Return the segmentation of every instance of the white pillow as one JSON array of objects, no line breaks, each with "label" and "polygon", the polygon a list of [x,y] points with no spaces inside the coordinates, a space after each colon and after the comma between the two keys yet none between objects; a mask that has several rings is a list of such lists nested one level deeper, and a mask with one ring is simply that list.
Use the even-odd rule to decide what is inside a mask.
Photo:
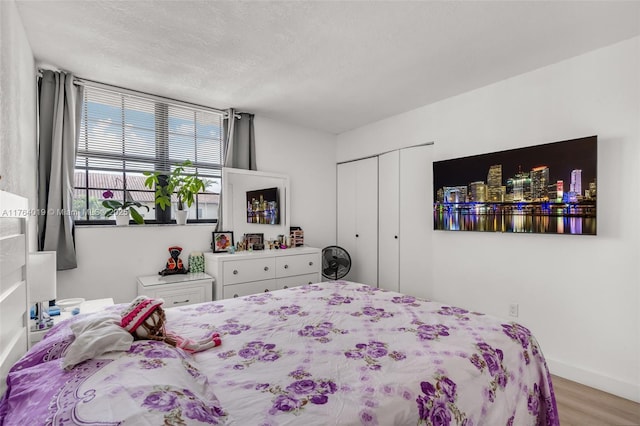
[{"label": "white pillow", "polygon": [[73,367],[77,364],[88,359],[97,357],[105,353],[113,351],[125,351],[129,350],[134,339],[132,335],[120,326],[121,316],[116,313],[99,313],[79,320],[71,324],[70,327],[73,332],[75,339],[67,349],[64,355],[63,366],[66,370]]}]

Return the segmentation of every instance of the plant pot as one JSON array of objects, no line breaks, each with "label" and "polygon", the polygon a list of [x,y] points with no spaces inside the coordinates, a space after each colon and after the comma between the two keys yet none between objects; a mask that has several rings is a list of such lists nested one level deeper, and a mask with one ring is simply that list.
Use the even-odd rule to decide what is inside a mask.
[{"label": "plant pot", "polygon": [[119,210],[114,213],[114,216],[116,221],[116,225],[119,226],[129,226],[130,218],[129,210],[127,209],[125,210]]},{"label": "plant pot", "polygon": [[187,223],[188,211],[189,210],[177,210],[175,211],[176,223],[179,225],[184,225]]}]

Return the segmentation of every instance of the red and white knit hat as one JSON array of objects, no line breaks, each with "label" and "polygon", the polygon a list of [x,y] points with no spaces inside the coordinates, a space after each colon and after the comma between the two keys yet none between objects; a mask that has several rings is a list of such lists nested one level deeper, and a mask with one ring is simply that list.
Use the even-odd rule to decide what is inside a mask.
[{"label": "red and white knit hat", "polygon": [[163,299],[153,299],[146,296],[137,296],[132,302],[127,309],[122,313],[121,326],[122,327],[129,332],[132,333],[152,314],[155,309],[164,303]]}]

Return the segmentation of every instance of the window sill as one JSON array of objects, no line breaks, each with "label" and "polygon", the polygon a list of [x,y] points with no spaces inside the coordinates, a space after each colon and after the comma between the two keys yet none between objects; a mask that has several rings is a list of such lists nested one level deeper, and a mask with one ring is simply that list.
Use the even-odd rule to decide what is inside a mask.
[{"label": "window sill", "polygon": [[107,227],[120,228],[155,227],[197,226],[215,226],[217,222],[200,222],[188,223],[185,225],[179,225],[175,223],[169,223],[165,224],[157,223],[131,224],[127,226],[119,226],[114,223],[79,223],[75,222],[74,226],[80,228],[103,228]]}]

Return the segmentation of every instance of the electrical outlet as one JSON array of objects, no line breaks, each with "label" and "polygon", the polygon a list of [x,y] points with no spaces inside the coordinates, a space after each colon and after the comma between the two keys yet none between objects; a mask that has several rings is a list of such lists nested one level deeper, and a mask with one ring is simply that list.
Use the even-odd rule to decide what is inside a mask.
[{"label": "electrical outlet", "polygon": [[514,317],[518,317],[518,311],[519,307],[518,304],[514,303],[513,303],[509,305],[509,316]]}]

